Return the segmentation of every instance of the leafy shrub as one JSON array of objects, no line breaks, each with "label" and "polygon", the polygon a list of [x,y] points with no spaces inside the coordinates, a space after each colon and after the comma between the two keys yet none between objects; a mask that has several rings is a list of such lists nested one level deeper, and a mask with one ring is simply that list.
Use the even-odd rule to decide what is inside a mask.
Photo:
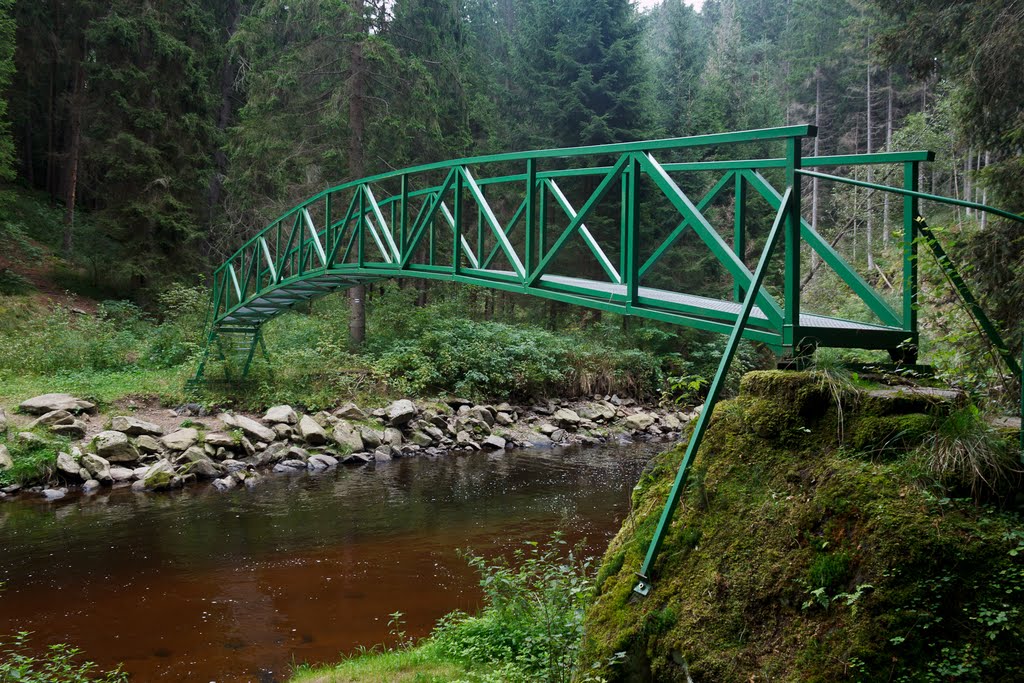
[{"label": "leafy shrub", "polygon": [[582,638],[584,614],[594,598],[590,559],[581,557],[579,547],[566,552],[566,543],[557,533],[546,546],[529,542],[527,551],[517,549],[512,560],[500,559],[489,562],[484,557],[468,554],[468,561],[478,572],[486,603],[484,610],[475,617],[456,612],[442,619],[432,637],[448,656],[467,663],[487,663],[502,666],[502,681],[532,681],[568,682],[578,675],[577,659]]},{"label": "leafy shrub", "polygon": [[11,639],[9,644],[0,641],[0,647],[6,646],[0,653],[0,683],[122,683],[128,681],[128,675],[119,667],[112,671],[104,673],[96,672],[97,666],[93,663],[88,661],[81,663],[75,661],[82,651],[67,644],[50,645],[44,655],[34,655],[29,652],[29,632],[18,632]]},{"label": "leafy shrub", "polygon": [[69,446],[69,441],[61,437],[55,437],[51,434],[39,434],[41,441],[27,443],[17,440],[8,441],[7,445],[14,464],[10,469],[0,472],[0,486],[15,483],[25,485],[38,482],[47,479],[55,470],[57,453],[62,449],[66,450]]}]

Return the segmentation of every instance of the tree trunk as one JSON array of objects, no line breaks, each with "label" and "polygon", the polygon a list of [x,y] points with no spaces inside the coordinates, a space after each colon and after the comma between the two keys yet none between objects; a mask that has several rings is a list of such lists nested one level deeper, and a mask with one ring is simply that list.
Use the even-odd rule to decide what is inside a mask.
[{"label": "tree trunk", "polygon": [[[349,82],[348,86],[349,120],[349,156],[348,160],[350,179],[355,180],[365,176],[365,169],[363,143],[365,128],[364,92],[365,86],[364,60],[362,38],[360,34],[359,39],[353,40],[349,49]],[[364,343],[366,331],[365,294],[365,285],[360,284],[349,289],[350,305],[349,334],[351,347],[358,348]],[[364,33],[364,9],[363,0],[349,0],[358,34]]]},{"label": "tree trunk", "polygon": [[[209,255],[212,245],[213,221],[222,196],[223,180],[227,172],[228,161],[226,153],[219,143],[213,153],[214,166],[208,185],[208,198],[206,215],[207,221],[207,238],[204,245],[205,253]],[[221,102],[217,117],[217,130],[220,135],[224,134],[231,120],[233,109],[232,97],[237,71],[229,50],[225,49],[220,68],[220,90]],[[241,13],[240,2],[234,1],[228,4],[227,13],[227,31],[226,40],[230,40],[236,31]]]},{"label": "tree trunk", "polygon": [[[891,152],[893,129],[893,110],[894,96],[892,80],[892,72],[890,68],[888,72],[888,95],[886,125],[886,152]],[[884,193],[883,216],[883,244],[888,244],[890,237],[890,193]]]},{"label": "tree trunk", "polygon": [[84,65],[80,59],[76,59],[73,68],[73,89],[69,104],[68,129],[68,153],[66,162],[65,189],[65,209],[62,247],[64,258],[70,258],[74,249],[73,239],[79,162],[81,142],[81,116],[84,82]]},{"label": "tree trunk", "polygon": [[[818,226],[819,200],[819,179],[815,176],[812,180],[812,210],[811,222],[812,230],[817,231]],[[820,129],[821,115],[821,70],[819,65],[815,72],[815,127]],[[820,136],[816,135],[814,138],[814,157],[819,156],[820,148]],[[816,267],[818,258],[817,252],[811,249],[811,265],[812,269]]]},{"label": "tree trunk", "polygon": [[[872,145],[872,68],[870,58],[867,65],[866,106],[866,153],[871,154],[873,150]],[[873,240],[872,195],[869,189],[866,196],[866,244],[867,266],[870,272],[874,270]],[[873,168],[869,165],[867,169],[867,183],[873,182]]]},{"label": "tree trunk", "polygon": [[[984,211],[981,212],[981,221],[980,228],[983,232],[987,227],[987,217],[988,213]],[[987,187],[983,187],[981,202],[983,204],[987,204]],[[984,155],[984,163],[986,167],[990,162],[990,154],[987,150]]]}]

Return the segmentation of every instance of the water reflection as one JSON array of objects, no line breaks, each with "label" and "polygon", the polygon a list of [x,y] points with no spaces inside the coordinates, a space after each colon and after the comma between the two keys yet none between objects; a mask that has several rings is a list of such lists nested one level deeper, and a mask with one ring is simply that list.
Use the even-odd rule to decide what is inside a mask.
[{"label": "water reflection", "polygon": [[34,631],[36,643],[71,641],[105,667],[122,660],[135,680],[228,681],[285,680],[290,661],[333,661],[340,653],[388,640],[387,614],[401,610],[412,636],[425,635],[439,616],[453,609],[474,609],[479,598],[474,576],[455,552],[467,546],[485,554],[508,552],[526,540],[542,539],[556,529],[567,529],[599,552],[627,510],[629,492],[656,446],[635,445],[574,451],[536,451],[413,459],[313,475],[275,476],[255,491],[237,490],[225,494],[203,487],[166,495],[139,495],[124,489],[49,504],[31,499],[0,505],[0,580],[8,585],[0,602],[0,634],[19,629]]}]

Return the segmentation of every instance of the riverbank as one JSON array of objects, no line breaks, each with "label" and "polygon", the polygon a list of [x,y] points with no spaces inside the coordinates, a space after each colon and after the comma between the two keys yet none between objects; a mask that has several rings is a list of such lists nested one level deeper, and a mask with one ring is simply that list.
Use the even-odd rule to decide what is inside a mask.
[{"label": "riverbank", "polygon": [[402,398],[374,408],[348,403],[310,415],[287,405],[273,406],[262,414],[210,411],[195,403],[169,408],[151,400],[123,399],[102,413],[95,404],[69,394],[46,394],[23,400],[11,411],[0,409],[0,500],[32,495],[56,501],[77,490],[90,495],[107,487],[128,487],[141,493],[173,490],[206,480],[219,490],[258,486],[263,477],[415,457],[437,457],[456,452],[562,446],[594,446],[602,443],[676,439],[695,413],[638,404],[635,400],[607,394],[580,401],[546,400],[525,405],[479,404],[460,398],[417,401]]}]

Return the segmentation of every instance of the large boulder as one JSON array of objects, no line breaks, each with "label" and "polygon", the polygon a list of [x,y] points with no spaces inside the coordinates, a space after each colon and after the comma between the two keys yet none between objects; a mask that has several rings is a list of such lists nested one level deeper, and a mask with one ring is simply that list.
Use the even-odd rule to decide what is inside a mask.
[{"label": "large boulder", "polygon": [[57,456],[56,465],[58,471],[70,477],[78,477],[82,468],[80,462],[70,454],[63,452],[59,452]]},{"label": "large boulder", "polygon": [[356,420],[367,419],[367,414],[359,408],[356,404],[349,402],[334,411],[334,416],[338,418]]},{"label": "large boulder", "polygon": [[160,439],[160,443],[166,448],[173,451],[183,451],[194,445],[198,442],[198,430],[189,427],[180,429],[164,436]]},{"label": "large boulder", "polygon": [[65,424],[57,424],[50,427],[50,431],[56,435],[66,437],[70,439],[84,439],[87,433],[87,428],[85,423],[80,420],[73,420],[69,423]]},{"label": "large boulder", "polygon": [[555,422],[558,425],[565,428],[575,428],[581,421],[581,417],[573,410],[566,408],[560,408],[552,414],[552,418]]},{"label": "large boulder", "polygon": [[656,421],[656,416],[649,413],[640,412],[626,417],[624,421],[632,429],[638,431],[642,431],[652,426]]},{"label": "large boulder", "polygon": [[130,416],[114,416],[111,422],[111,429],[117,431],[122,432],[130,436],[139,436],[143,435],[156,436],[160,436],[164,434],[164,428],[154,423],[143,420]]},{"label": "large boulder", "polygon": [[337,466],[338,460],[332,456],[325,454],[315,454],[310,456],[307,462],[307,469],[317,471],[331,468]]},{"label": "large boulder", "polygon": [[4,444],[0,444],[0,471],[10,469],[14,464],[8,449]]},{"label": "large boulder", "polygon": [[336,424],[332,432],[332,438],[340,446],[347,449],[351,452],[359,452],[364,450],[364,443],[359,431],[350,424],[342,421]]},{"label": "large boulder", "polygon": [[131,481],[134,477],[134,470],[132,469],[116,466],[111,466],[109,471],[113,482]]},{"label": "large boulder", "polygon": [[291,406],[285,405],[280,405],[269,408],[263,417],[263,421],[269,424],[282,424],[295,425],[298,421],[298,417],[295,411]]},{"label": "large boulder", "polygon": [[326,443],[326,434],[324,429],[318,422],[308,415],[303,415],[299,421],[298,426],[299,433],[305,442],[311,446],[319,446]]},{"label": "large boulder", "polygon": [[175,476],[174,466],[168,459],[161,459],[149,467],[140,479],[143,483],[144,488],[156,491],[170,489]]},{"label": "large boulder", "polygon": [[366,426],[361,426],[359,431],[362,441],[365,445],[366,448],[374,449],[381,445],[383,441],[383,433]]},{"label": "large boulder", "polygon": [[55,393],[37,396],[24,401],[19,406],[20,411],[34,415],[42,415],[53,411],[64,410],[70,413],[94,412],[96,407],[91,403],[66,394]]},{"label": "large boulder", "polygon": [[506,446],[506,440],[503,438],[496,435],[490,435],[481,444],[482,447],[486,449],[497,450],[503,450]]},{"label": "large boulder", "polygon": [[118,463],[128,463],[137,461],[139,457],[139,451],[130,441],[127,435],[119,431],[108,430],[99,433],[93,440],[93,445],[97,454],[109,462]]},{"label": "large boulder", "polygon": [[29,423],[28,428],[31,429],[62,424],[71,424],[74,420],[74,416],[69,412],[65,410],[54,410],[44,414]]},{"label": "large boulder", "polygon": [[400,427],[411,421],[417,415],[417,410],[413,402],[407,399],[401,399],[393,402],[386,408],[386,416],[389,423],[395,427]]},{"label": "large boulder", "polygon": [[87,470],[91,478],[103,482],[108,482],[112,481],[109,462],[103,458],[94,454],[89,453],[82,456],[81,463],[82,467]]},{"label": "large boulder", "polygon": [[140,452],[147,454],[158,453],[162,452],[163,447],[159,441],[153,437],[148,435],[142,435],[136,441],[136,445]]},{"label": "large boulder", "polygon": [[254,420],[243,415],[220,415],[221,420],[230,426],[240,428],[244,434],[250,438],[260,442],[270,443],[274,441],[276,436],[274,431]]}]

